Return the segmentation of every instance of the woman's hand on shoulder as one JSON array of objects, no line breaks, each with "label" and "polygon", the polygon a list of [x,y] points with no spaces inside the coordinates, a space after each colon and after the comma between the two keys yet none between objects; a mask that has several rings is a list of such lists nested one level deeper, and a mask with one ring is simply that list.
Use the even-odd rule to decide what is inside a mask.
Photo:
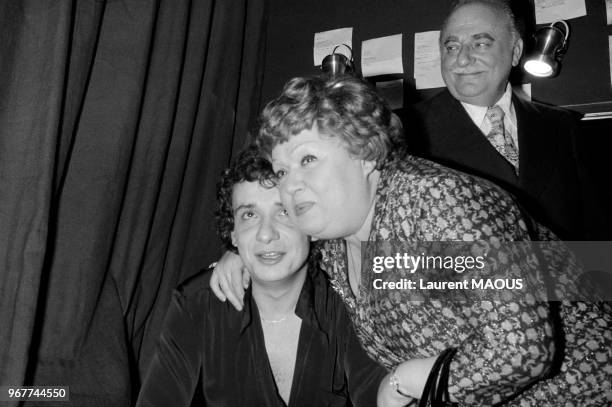
[{"label": "woman's hand on shoulder", "polygon": [[243,309],[243,302],[245,290],[249,286],[250,276],[239,255],[227,250],[216,264],[210,282],[210,286],[214,294],[222,301],[229,300],[232,305],[239,311]]}]

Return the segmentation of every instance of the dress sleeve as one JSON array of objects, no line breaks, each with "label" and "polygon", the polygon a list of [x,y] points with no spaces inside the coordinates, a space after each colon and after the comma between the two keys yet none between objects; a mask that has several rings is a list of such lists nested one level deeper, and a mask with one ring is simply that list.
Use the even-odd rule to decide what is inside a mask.
[{"label": "dress sleeve", "polygon": [[369,357],[361,345],[351,322],[341,301],[338,299],[338,305],[341,309],[338,314],[340,318],[339,320],[340,332],[344,332],[345,349],[344,354],[344,365],[348,384],[348,388],[351,404],[356,407],[367,407],[376,405],[378,388],[387,371],[384,367]]},{"label": "dress sleeve", "polygon": [[[469,334],[452,345],[459,349],[450,366],[449,392],[452,398],[462,404],[490,405],[500,402],[521,391],[535,381],[545,376],[550,371],[555,354],[554,331],[548,303],[536,300],[533,296],[513,296],[507,300],[484,300],[480,297],[473,297],[466,302],[446,301],[448,319],[446,323],[467,324]],[[515,245],[510,242],[529,240],[529,233],[522,214],[512,197],[500,189],[485,181],[465,176],[447,178],[430,186],[425,194],[432,193],[432,197],[420,197],[421,227],[425,229],[427,235],[418,239],[434,241],[469,241],[480,242],[488,247],[487,262],[496,276],[523,277],[526,284],[539,284],[540,267],[536,255],[529,251],[529,245]]]},{"label": "dress sleeve", "polygon": [[196,318],[194,311],[198,309],[195,304],[191,304],[180,292],[175,290],[167,313],[162,331],[155,354],[150,364],[138,397],[136,407],[155,406],[182,406],[189,407],[199,378],[201,363],[202,336],[204,331],[204,318]]}]

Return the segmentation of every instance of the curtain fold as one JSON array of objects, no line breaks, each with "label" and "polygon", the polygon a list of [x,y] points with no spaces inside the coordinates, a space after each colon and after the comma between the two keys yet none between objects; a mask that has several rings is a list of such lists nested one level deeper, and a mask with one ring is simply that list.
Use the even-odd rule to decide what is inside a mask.
[{"label": "curtain fold", "polygon": [[[3,2],[0,8],[2,21],[0,25],[2,44],[0,59],[0,258],[0,382],[6,385],[21,384],[24,378],[33,331],[48,237],[56,147],[59,142],[58,131],[61,122],[64,76],[69,49],[72,6],[67,2],[45,3],[39,12],[30,12],[27,2]],[[49,60],[41,64],[41,54]]]},{"label": "curtain fold", "polygon": [[0,331],[0,383],[4,385],[33,384],[70,385],[71,405],[129,405],[151,357],[172,289],[184,278],[196,272],[220,254],[213,227],[216,179],[236,149],[243,146],[258,108],[265,41],[266,0],[219,1],[207,0],[39,1],[33,0],[0,6],[3,38],[10,39],[0,45],[2,77],[0,83],[0,256],[2,268],[0,291]]}]

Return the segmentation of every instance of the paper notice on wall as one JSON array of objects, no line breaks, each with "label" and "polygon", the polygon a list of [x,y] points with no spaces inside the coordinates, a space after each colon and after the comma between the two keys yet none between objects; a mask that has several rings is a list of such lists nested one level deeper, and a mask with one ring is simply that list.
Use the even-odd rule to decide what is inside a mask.
[{"label": "paper notice on wall", "polygon": [[362,73],[364,77],[389,74],[399,74],[403,73],[402,52],[402,34],[395,35],[367,40],[362,42],[362,53],[361,57]]},{"label": "paper notice on wall", "polygon": [[342,54],[349,58],[352,57],[351,51],[341,44],[345,44],[352,48],[352,27],[347,27],[323,32],[315,33],[314,38],[314,46],[313,51],[314,61],[314,65],[317,66],[321,65],[322,61],[325,57],[333,52],[335,47],[338,46],[337,50],[334,52]]},{"label": "paper notice on wall", "polygon": [[585,0],[535,0],[535,5],[536,23],[539,24],[551,23],[555,21],[580,17],[586,15],[586,9]]},{"label": "paper notice on wall", "polygon": [[612,25],[612,0],[606,0],[606,11],[607,21],[607,25]]},{"label": "paper notice on wall", "polygon": [[384,98],[389,104],[392,110],[399,109],[403,107],[403,79],[399,79],[395,80],[380,82],[376,82],[376,87],[380,96]]},{"label": "paper notice on wall", "polygon": [[429,31],[427,32],[415,33],[414,58],[414,74],[416,89],[425,89],[443,87],[445,86],[441,75],[440,66],[439,31]]}]

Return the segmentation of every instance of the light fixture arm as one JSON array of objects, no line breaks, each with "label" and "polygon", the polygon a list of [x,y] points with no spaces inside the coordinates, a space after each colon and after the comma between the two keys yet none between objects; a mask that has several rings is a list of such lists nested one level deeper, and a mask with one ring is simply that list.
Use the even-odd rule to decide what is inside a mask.
[{"label": "light fixture arm", "polygon": [[562,46],[557,50],[557,54],[564,53],[567,51],[567,45],[570,31],[569,26],[564,20],[559,20],[550,24],[550,27],[555,27],[556,24],[562,24],[564,27],[563,34],[564,32],[564,37]]},{"label": "light fixture arm", "polygon": [[350,55],[348,58],[349,62],[353,60],[353,54],[352,50],[350,46],[344,43],[335,46],[332,52],[332,55],[336,53],[336,50],[340,47],[344,46],[345,47],[349,50],[350,54]]}]

